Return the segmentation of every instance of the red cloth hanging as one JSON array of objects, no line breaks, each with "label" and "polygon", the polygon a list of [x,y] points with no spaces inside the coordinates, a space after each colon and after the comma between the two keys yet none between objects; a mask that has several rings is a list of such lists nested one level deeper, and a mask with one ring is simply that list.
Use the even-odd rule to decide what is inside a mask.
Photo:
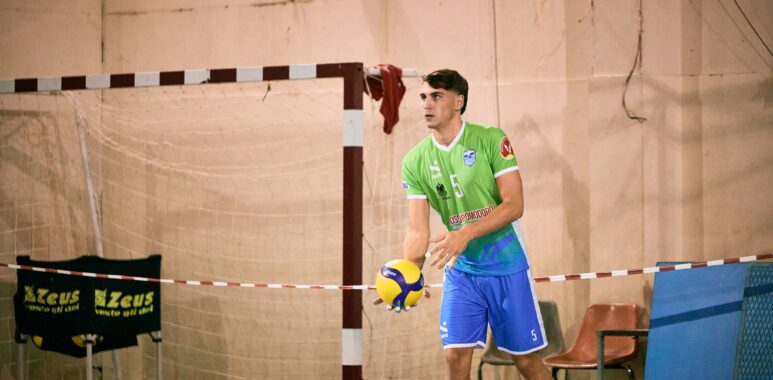
[{"label": "red cloth hanging", "polygon": [[[376,101],[383,99],[381,104],[380,111],[384,118],[384,122],[383,129],[386,134],[390,134],[393,128],[399,120],[399,106],[406,90],[402,80],[402,70],[399,68],[390,64],[380,64],[374,67],[380,70],[381,77],[367,76],[367,81],[364,87],[364,92],[372,97]],[[370,88],[370,93],[367,92]]]}]

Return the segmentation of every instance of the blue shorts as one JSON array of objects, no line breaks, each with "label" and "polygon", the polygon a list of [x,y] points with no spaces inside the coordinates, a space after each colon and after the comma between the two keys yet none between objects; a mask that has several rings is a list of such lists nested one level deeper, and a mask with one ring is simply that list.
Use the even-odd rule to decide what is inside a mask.
[{"label": "blue shorts", "polygon": [[485,347],[487,332],[487,325],[490,325],[498,349],[511,354],[520,355],[539,350],[547,345],[544,329],[530,271],[526,270],[506,276],[485,276],[473,275],[454,269],[450,270],[446,267],[445,272],[440,317],[440,335],[444,349],[464,347]]}]

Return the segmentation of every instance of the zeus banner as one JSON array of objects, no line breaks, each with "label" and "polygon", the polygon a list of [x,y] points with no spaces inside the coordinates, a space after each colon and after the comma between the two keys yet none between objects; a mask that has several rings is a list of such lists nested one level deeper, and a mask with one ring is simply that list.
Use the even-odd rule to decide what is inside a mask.
[{"label": "zeus banner", "polygon": [[[136,334],[160,331],[160,284],[156,282],[129,281],[23,270],[17,270],[17,291],[14,297],[15,314],[17,334],[29,335],[38,347],[78,357],[86,356],[85,345],[80,336],[90,334],[96,335],[93,347],[94,352],[136,345]],[[27,256],[17,256],[17,264],[22,265],[71,271],[153,278],[160,278],[161,255],[153,255],[143,259],[129,260],[116,260],[87,256],[65,261],[36,261]]]}]

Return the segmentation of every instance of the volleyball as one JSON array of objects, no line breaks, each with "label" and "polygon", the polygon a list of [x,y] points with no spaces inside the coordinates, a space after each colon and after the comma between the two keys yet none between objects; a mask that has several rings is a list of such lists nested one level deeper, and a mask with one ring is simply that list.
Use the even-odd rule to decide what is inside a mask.
[{"label": "volleyball", "polygon": [[415,263],[407,260],[397,259],[388,262],[382,267],[377,276],[376,285],[376,289],[379,296],[386,304],[396,308],[405,309],[416,304],[423,292],[424,280],[421,270]]}]

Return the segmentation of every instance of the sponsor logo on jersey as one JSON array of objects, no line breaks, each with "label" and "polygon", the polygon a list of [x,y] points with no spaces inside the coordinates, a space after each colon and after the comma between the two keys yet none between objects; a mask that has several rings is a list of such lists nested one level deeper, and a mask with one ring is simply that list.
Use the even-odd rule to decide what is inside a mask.
[{"label": "sponsor logo on jersey", "polygon": [[445,187],[442,183],[440,183],[436,185],[436,190],[439,196],[444,199],[448,197],[448,193]]},{"label": "sponsor logo on jersey", "polygon": [[404,190],[409,190],[410,186],[409,185],[406,181],[402,181],[402,186]]},{"label": "sponsor logo on jersey", "polygon": [[470,149],[463,152],[463,159],[464,163],[468,166],[472,166],[476,161],[476,154],[475,150],[471,149]]},{"label": "sponsor logo on jersey", "polygon": [[449,225],[454,225],[461,224],[468,221],[475,221],[481,219],[489,214],[495,209],[490,205],[480,209],[474,210],[459,214],[450,216],[449,219]]},{"label": "sponsor logo on jersey", "polygon": [[441,177],[442,176],[440,167],[437,160],[433,160],[433,164],[429,165],[430,172],[432,173],[431,176],[432,179],[436,179]]},{"label": "sponsor logo on jersey", "polygon": [[515,159],[514,158],[514,151],[510,143],[508,138],[505,136],[501,138],[500,147],[500,153],[503,158],[507,160]]}]

